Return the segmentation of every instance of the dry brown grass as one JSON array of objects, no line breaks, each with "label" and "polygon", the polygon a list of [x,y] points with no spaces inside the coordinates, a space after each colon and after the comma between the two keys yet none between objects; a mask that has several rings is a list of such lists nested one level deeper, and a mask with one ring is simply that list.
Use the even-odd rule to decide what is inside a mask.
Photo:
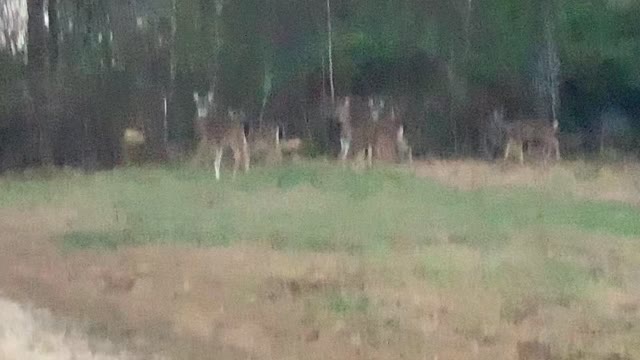
[{"label": "dry brown grass", "polygon": [[539,166],[520,166],[512,163],[508,163],[467,160],[449,160],[445,161],[437,160],[415,162],[415,173],[419,176],[431,178],[448,185],[467,190],[489,187],[507,188],[512,187],[524,187],[570,193],[581,197],[598,200],[620,201],[636,205],[640,204],[640,163],[599,164],[580,161],[568,162],[564,161],[554,166],[547,167]]}]

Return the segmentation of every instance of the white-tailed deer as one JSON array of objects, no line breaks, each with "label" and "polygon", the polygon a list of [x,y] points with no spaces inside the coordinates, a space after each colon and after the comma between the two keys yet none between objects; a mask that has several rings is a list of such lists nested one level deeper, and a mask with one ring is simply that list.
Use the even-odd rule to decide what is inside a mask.
[{"label": "white-tailed deer", "polygon": [[199,136],[200,140],[196,154],[196,158],[209,154],[212,149],[215,155],[214,165],[216,181],[220,179],[220,168],[224,151],[228,146],[232,150],[234,159],[233,174],[234,177],[241,163],[245,172],[249,172],[250,161],[250,157],[247,140],[244,131],[243,123],[245,120],[244,112],[230,109],[225,116],[215,113],[213,101],[213,93],[209,92],[206,96],[201,96],[196,92],[194,92],[194,100],[196,104],[197,111],[196,118],[196,129]]},{"label": "white-tailed deer", "polygon": [[512,150],[516,149],[519,161],[522,165],[524,162],[524,147],[525,143],[532,146],[537,144],[541,147],[544,161],[546,162],[553,154],[556,160],[560,160],[559,142],[557,137],[558,125],[558,120],[549,121],[542,119],[524,119],[506,123],[503,118],[503,111],[494,110],[493,115],[493,119],[504,129],[506,137],[506,142],[504,150],[504,160],[507,160]]},{"label": "white-tailed deer", "polygon": [[347,96],[337,101],[336,114],[340,127],[340,143],[341,147],[340,158],[342,162],[346,161],[350,153],[359,156],[366,152],[366,161],[368,166],[372,166],[373,151],[376,141],[376,126],[379,120],[384,116],[383,112],[385,108],[385,99],[370,97],[368,99],[360,97]]},{"label": "white-tailed deer", "polygon": [[374,151],[374,156],[379,160],[390,162],[403,162],[412,163],[412,151],[404,135],[404,128],[397,109],[397,105],[390,105],[390,112],[386,112],[375,122]]},{"label": "white-tailed deer", "polygon": [[391,128],[394,132],[396,137],[395,139],[395,143],[397,155],[397,159],[402,163],[407,162],[410,166],[412,163],[412,149],[405,136],[403,118],[405,115],[406,106],[400,106],[397,102],[392,105],[390,118]]}]

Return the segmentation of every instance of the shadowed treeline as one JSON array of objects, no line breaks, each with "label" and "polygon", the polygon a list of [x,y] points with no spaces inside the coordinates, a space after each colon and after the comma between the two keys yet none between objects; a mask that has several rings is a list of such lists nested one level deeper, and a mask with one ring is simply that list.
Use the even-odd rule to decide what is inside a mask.
[{"label": "shadowed treeline", "polygon": [[359,2],[348,0],[234,0],[124,0],[81,2],[73,0],[6,0],[0,12],[0,171],[42,165],[70,165],[87,169],[110,168],[124,162],[122,139],[126,128],[139,129],[145,137],[142,161],[164,161],[192,151],[195,144],[193,90],[203,94],[211,89],[217,109],[242,108],[251,127],[267,122],[282,124],[286,136],[305,139],[307,155],[337,154],[339,143],[332,103],[335,96],[380,94],[392,96],[407,105],[403,114],[404,134],[417,156],[465,156],[494,158],[505,142],[493,138],[489,118],[494,108],[503,108],[508,119],[535,118],[558,119],[561,152],[570,156],[598,153],[610,159],[637,153],[640,137],[640,68],[636,61],[640,44],[640,32],[636,26],[640,5],[630,1],[596,0],[548,0],[533,2],[522,0],[408,0]]}]

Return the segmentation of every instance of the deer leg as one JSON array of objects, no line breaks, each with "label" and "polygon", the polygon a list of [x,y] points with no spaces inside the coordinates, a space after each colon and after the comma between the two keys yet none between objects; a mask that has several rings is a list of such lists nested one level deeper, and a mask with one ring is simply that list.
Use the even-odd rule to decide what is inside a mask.
[{"label": "deer leg", "polygon": [[349,140],[345,138],[341,138],[340,140],[341,146],[341,153],[340,158],[343,162],[346,161],[350,147],[350,142]]},{"label": "deer leg", "polygon": [[215,153],[215,160],[214,165],[216,181],[220,179],[220,170],[223,153],[224,148],[221,146],[216,146]]},{"label": "deer leg", "polygon": [[242,151],[243,155],[243,162],[244,172],[247,173],[249,172],[250,164],[250,154],[248,144],[246,137],[246,136],[243,135]]},{"label": "deer leg", "polygon": [[506,145],[505,148],[504,154],[504,158],[505,162],[507,160],[511,149],[511,145],[512,141],[510,140],[508,140]]},{"label": "deer leg", "polygon": [[367,163],[369,167],[372,167],[373,160],[373,148],[371,144],[369,144],[367,148]]},{"label": "deer leg", "polygon": [[[525,144],[527,144],[527,156],[531,158],[534,153],[534,148],[535,148],[537,144],[533,141],[529,141]],[[525,143],[523,141],[523,149]]]},{"label": "deer leg", "polygon": [[205,139],[201,139],[199,142],[192,160],[192,163],[197,166],[201,165],[204,155],[204,151],[206,150],[207,146],[207,142]]},{"label": "deer leg", "polygon": [[404,139],[399,143],[398,150],[398,154],[401,163],[407,162],[410,166],[412,162],[412,149]]},{"label": "deer leg", "polygon": [[240,163],[242,160],[243,156],[239,148],[235,148],[233,149],[234,163],[233,167],[232,178],[234,178],[235,179]]},{"label": "deer leg", "polygon": [[518,144],[519,154],[519,159],[520,165],[523,165],[524,163],[524,153],[523,146],[524,148],[523,142],[519,142]]}]

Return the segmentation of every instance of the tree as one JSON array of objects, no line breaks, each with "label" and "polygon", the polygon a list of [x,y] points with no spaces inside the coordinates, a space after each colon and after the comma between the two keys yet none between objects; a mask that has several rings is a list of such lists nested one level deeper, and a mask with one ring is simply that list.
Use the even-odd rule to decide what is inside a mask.
[{"label": "tree", "polygon": [[32,104],[33,113],[31,119],[31,143],[34,147],[35,153],[32,159],[43,165],[53,165],[53,156],[51,138],[51,132],[47,115],[48,105],[47,83],[48,75],[47,62],[48,62],[47,39],[47,31],[45,27],[44,6],[44,0],[33,0],[28,2],[28,65],[27,69],[29,80],[29,86],[30,100]]}]

